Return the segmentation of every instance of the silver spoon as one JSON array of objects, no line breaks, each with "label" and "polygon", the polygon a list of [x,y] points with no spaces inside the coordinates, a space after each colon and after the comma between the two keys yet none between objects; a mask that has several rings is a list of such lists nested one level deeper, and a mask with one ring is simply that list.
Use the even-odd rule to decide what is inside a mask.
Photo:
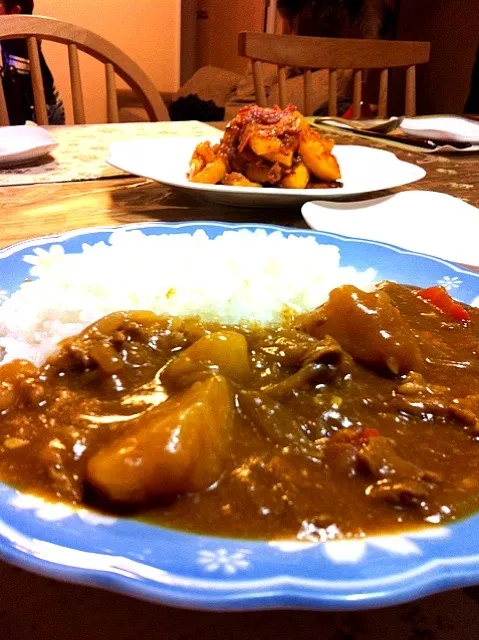
[{"label": "silver spoon", "polygon": [[380,133],[387,133],[394,130],[400,126],[405,116],[397,117],[393,117],[386,121],[378,124],[365,124],[360,122],[339,117],[327,116],[315,118],[314,123],[317,124],[328,124],[328,122],[341,124],[346,126],[343,128],[348,128],[359,131],[375,132]]}]

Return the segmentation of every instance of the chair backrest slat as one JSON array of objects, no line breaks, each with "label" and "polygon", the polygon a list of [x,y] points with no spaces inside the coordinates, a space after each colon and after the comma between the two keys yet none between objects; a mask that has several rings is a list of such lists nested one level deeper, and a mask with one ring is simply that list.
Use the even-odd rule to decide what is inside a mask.
[{"label": "chair backrest slat", "polygon": [[303,78],[304,86],[304,115],[308,116],[312,115],[313,111],[312,81],[312,73],[311,69],[306,69],[304,72],[304,80]]},{"label": "chair backrest slat", "polygon": [[353,118],[359,118],[361,113],[361,101],[362,79],[362,69],[356,69],[353,73]]},{"label": "chair backrest slat", "polygon": [[[328,111],[330,115],[337,115],[338,70],[351,70],[353,74],[353,117],[360,117],[363,73],[371,69],[380,69],[378,108],[378,115],[384,117],[387,113],[388,85],[388,69],[399,67],[406,68],[406,100],[405,111],[406,115],[414,115],[416,90],[415,73],[415,65],[429,62],[430,42],[370,40],[362,39],[330,38],[246,32],[239,33],[238,54],[253,60],[253,76],[257,101],[260,106],[267,106],[267,102],[262,73],[262,63],[276,64],[279,70],[287,68],[299,68],[304,70],[304,114],[310,115],[315,106],[312,102],[312,70],[329,70],[329,90]],[[286,81],[283,70],[278,75],[281,106],[288,101],[286,93]]]},{"label": "chair backrest slat", "polygon": [[280,108],[284,109],[287,105],[286,83],[287,75],[287,68],[283,66],[278,66],[278,78],[279,100]]},{"label": "chair backrest slat", "polygon": [[378,117],[382,118],[386,117],[387,113],[388,86],[389,72],[387,68],[381,70],[380,77],[379,89],[378,112]]},{"label": "chair backrest slat", "polygon": [[117,95],[116,88],[115,71],[114,67],[110,62],[105,65],[107,94],[107,106],[108,122],[113,123],[119,123],[119,115]]},{"label": "chair backrest slat", "polygon": [[416,111],[416,68],[413,64],[406,69],[406,79],[405,102],[405,116],[411,116],[415,115]]},{"label": "chair backrest slat", "polygon": [[[118,103],[113,99],[114,73],[118,74],[139,97],[152,121],[169,120],[168,111],[157,89],[149,78],[136,63],[117,47],[110,42],[92,32],[72,24],[50,18],[27,15],[6,15],[0,21],[0,40],[19,39],[26,39],[31,75],[36,119],[38,124],[48,124],[47,112],[41,71],[38,41],[45,40],[68,45],[70,77],[74,110],[75,123],[85,122],[85,113],[78,55],[79,50],[110,66],[106,70],[107,94],[107,113],[118,122]],[[0,103],[0,124],[5,121],[5,111]]]},{"label": "chair backrest slat", "polygon": [[261,61],[253,61],[253,79],[256,96],[258,105],[262,107],[267,107],[267,102],[265,88],[264,83],[263,70],[263,66]]},{"label": "chair backrest slat", "polygon": [[239,36],[239,54],[246,57],[284,66],[304,68],[320,68],[353,69],[406,67],[415,64],[428,63],[431,43],[425,42],[353,39],[345,38],[324,38],[305,36],[283,35],[248,32],[241,32]]},{"label": "chair backrest slat", "polygon": [[83,93],[77,45],[69,43],[68,48],[70,72],[70,77],[72,96],[74,119],[74,124],[85,124],[85,111]]},{"label": "chair backrest slat", "polygon": [[30,69],[35,111],[35,119],[38,124],[43,125],[48,125],[48,119],[43,81],[40,61],[38,41],[36,37],[32,36],[27,38],[27,47],[30,64]]},{"label": "chair backrest slat", "polygon": [[329,93],[328,110],[328,114],[332,116],[337,116],[337,71],[334,69],[329,71]]}]

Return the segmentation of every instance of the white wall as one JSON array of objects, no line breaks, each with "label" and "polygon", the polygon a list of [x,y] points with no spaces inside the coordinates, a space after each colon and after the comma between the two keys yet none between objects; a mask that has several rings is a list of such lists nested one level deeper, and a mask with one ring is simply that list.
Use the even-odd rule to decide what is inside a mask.
[{"label": "white wall", "polygon": [[[136,61],[150,77],[159,91],[174,92],[179,88],[180,78],[180,46],[181,0],[136,0],[128,2],[121,0],[35,0],[35,14],[49,16],[85,27],[111,41]],[[87,122],[98,122],[105,121],[106,111],[105,105],[104,66],[87,56],[81,55],[81,63],[83,87],[86,105]],[[44,43],[43,47],[46,58],[67,107],[67,120],[72,122],[67,52],[66,47],[53,43]],[[118,87],[126,86],[117,77]]]},{"label": "white wall", "polygon": [[211,65],[239,73],[245,73],[248,66],[247,60],[238,55],[238,34],[242,31],[263,31],[266,5],[265,0],[198,0],[198,7],[203,13],[204,18],[198,22],[198,66]]}]

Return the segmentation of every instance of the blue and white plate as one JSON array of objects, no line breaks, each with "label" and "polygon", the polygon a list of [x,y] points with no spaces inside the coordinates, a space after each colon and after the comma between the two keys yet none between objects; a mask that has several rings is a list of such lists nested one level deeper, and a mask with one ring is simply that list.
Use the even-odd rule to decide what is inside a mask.
[{"label": "blue and white plate", "polygon": [[[440,590],[479,583],[479,514],[452,525],[433,527],[403,534],[315,544],[292,542],[258,542],[187,534],[130,520],[106,517],[84,510],[74,511],[65,505],[48,503],[0,484],[0,556],[26,569],[63,580],[101,587],[156,602],[185,607],[219,610],[282,608],[359,609],[389,605],[422,597]],[[424,286],[441,283],[460,301],[479,303],[479,275],[443,261],[382,244],[311,231],[280,228],[266,225],[225,225],[216,223],[154,224],[128,225],[128,229],[139,229],[146,234],[176,234],[204,229],[211,238],[228,229],[257,228],[297,235],[312,235],[320,242],[339,246],[343,264],[362,269],[374,266],[380,278]],[[84,243],[107,242],[114,227],[82,230],[21,243],[0,252],[0,282],[4,298],[16,290],[28,274],[29,265],[22,258],[36,248],[61,244],[67,252],[78,252]]]}]

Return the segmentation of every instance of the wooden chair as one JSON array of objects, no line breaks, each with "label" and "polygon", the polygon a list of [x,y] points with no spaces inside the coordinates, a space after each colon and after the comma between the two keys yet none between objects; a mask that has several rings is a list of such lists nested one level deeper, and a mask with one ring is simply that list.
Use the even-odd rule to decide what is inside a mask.
[{"label": "wooden chair", "polygon": [[315,37],[246,32],[240,32],[238,45],[239,55],[253,59],[253,78],[257,102],[261,106],[267,106],[267,101],[263,76],[263,62],[277,64],[280,105],[283,109],[286,105],[286,72],[288,67],[304,69],[304,95],[305,115],[312,115],[312,69],[325,69],[329,71],[329,93],[328,112],[332,117],[337,115],[337,69],[353,69],[353,116],[358,119],[360,115],[363,70],[380,69],[378,116],[385,117],[387,113],[388,69],[395,67],[406,67],[405,114],[409,116],[415,115],[416,107],[416,65],[428,62],[430,53],[430,42],[389,41]]},{"label": "wooden chair", "polygon": [[[78,51],[85,52],[103,63],[105,68],[108,122],[119,122],[115,76],[116,72],[137,94],[145,108],[151,121],[169,120],[168,112],[160,95],[150,79],[135,62],[112,43],[82,27],[50,18],[26,15],[7,15],[0,18],[0,40],[15,39],[26,39],[31,72],[36,122],[41,125],[48,124],[46,104],[41,72],[38,44],[40,40],[52,41],[67,45],[68,49],[69,65],[74,117],[75,124],[85,124],[84,98],[82,88]],[[10,125],[3,88],[0,81],[0,125]]]}]

